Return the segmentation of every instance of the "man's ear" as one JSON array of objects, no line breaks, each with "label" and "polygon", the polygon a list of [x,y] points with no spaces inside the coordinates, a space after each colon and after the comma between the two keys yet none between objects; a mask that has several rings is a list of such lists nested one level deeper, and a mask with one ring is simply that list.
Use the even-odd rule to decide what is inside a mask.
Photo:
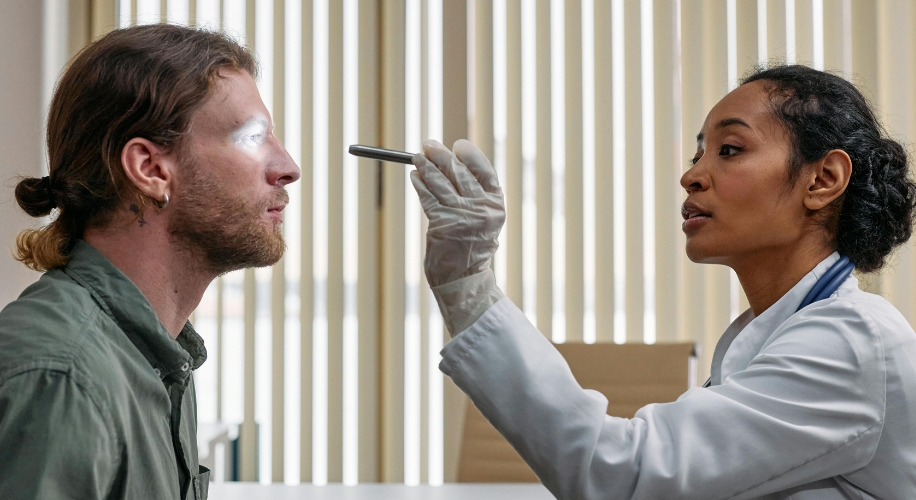
[{"label": "man's ear", "polygon": [[848,185],[852,171],[851,159],[845,151],[835,149],[830,151],[820,160],[809,166],[809,179],[806,196],[804,200],[805,207],[810,210],[818,210],[825,207],[844,193]]},{"label": "man's ear", "polygon": [[167,154],[162,147],[146,139],[137,137],[128,141],[122,150],[121,161],[126,176],[137,188],[140,192],[152,199],[157,201],[162,205],[166,196],[170,195],[175,172],[175,166],[174,155]]}]

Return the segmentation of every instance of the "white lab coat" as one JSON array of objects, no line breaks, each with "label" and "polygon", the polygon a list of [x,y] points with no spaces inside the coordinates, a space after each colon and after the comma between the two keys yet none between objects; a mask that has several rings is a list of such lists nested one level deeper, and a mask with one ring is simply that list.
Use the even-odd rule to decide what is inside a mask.
[{"label": "white lab coat", "polygon": [[717,346],[712,368],[713,387],[688,389],[676,402],[645,406],[631,419],[606,416],[607,398],[578,385],[563,358],[507,297],[500,300],[443,348],[441,367],[513,445],[553,494],[561,499],[791,499],[796,500],[849,499],[916,500],[916,334],[901,314],[883,298],[859,290],[857,280],[851,276],[833,296],[795,312],[807,292],[839,256],[833,253],[758,318],[747,310],[728,328]]}]

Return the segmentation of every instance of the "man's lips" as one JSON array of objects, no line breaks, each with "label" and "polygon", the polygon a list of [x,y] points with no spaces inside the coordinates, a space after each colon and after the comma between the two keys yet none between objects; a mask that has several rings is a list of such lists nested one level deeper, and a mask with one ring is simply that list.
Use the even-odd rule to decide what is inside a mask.
[{"label": "man's lips", "polygon": [[281,222],[283,221],[283,216],[282,211],[286,208],[286,203],[275,205],[267,208],[267,212],[268,214]]},{"label": "man's lips", "polygon": [[278,218],[282,221],[282,212],[286,207],[289,201],[289,195],[285,190],[281,190],[278,195],[267,208],[267,212],[272,215]]}]

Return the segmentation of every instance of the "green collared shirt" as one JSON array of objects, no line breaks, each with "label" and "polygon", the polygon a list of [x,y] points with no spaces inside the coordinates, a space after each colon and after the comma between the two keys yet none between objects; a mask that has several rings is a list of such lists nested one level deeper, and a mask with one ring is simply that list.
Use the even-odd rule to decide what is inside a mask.
[{"label": "green collared shirt", "polygon": [[196,398],[191,373],[207,359],[204,344],[189,322],[174,340],[164,328],[147,300],[133,283],[91,245],[78,240],[65,267],[48,272],[0,312],[0,499],[205,499],[210,471],[198,467]]}]

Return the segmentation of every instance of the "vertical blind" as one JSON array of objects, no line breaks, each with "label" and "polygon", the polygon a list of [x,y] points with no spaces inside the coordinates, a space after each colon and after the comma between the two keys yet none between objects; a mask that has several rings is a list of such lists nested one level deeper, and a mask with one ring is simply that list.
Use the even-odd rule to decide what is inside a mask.
[{"label": "vertical blind", "polygon": [[[275,267],[229,273],[211,284],[193,318],[211,353],[196,375],[200,421],[240,423],[240,479],[292,483],[387,481],[438,484],[455,479],[465,398],[437,369],[440,348],[448,338],[422,270],[426,221],[408,179],[409,168],[346,156],[347,144],[363,143],[418,152],[422,140],[471,138],[494,162],[506,193],[507,219],[494,265],[499,284],[546,336],[556,342],[632,342],[695,341],[698,347],[698,378],[705,379],[716,339],[747,304],[734,274],[722,267],[694,265],[684,257],[679,208],[684,196],[678,181],[694,151],[693,139],[708,111],[753,65],[793,61],[836,72],[853,81],[869,96],[891,134],[909,145],[916,132],[916,37],[916,6],[905,0],[286,0],[95,0],[71,3],[69,17],[71,50],[115,27],[166,21],[225,30],[256,51],[261,65],[260,92],[277,125],[276,132],[303,171],[301,181],[291,186],[284,230],[289,251]],[[913,324],[916,319],[916,254],[911,243],[899,251],[883,274],[862,277],[865,288],[888,297]]]}]

